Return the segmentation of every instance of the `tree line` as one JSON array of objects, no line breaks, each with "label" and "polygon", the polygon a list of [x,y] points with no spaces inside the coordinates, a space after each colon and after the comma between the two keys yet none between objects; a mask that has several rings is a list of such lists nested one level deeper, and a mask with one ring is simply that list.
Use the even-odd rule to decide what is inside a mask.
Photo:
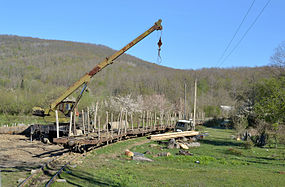
[{"label": "tree line", "polygon": [[[105,101],[110,103],[118,98],[129,98],[136,101],[141,97],[145,102],[145,106],[147,102],[161,104],[160,108],[166,108],[178,112],[184,110],[184,84],[187,83],[186,108],[187,113],[193,112],[194,88],[194,80],[198,79],[198,101],[197,103],[198,111],[205,112],[207,116],[221,116],[222,112],[219,105],[235,106],[239,96],[243,94],[247,89],[251,87],[253,82],[259,82],[273,77],[272,70],[276,73],[280,70],[279,67],[270,66],[249,68],[248,67],[230,68],[207,68],[196,70],[186,70],[174,69],[147,62],[126,54],[120,57],[114,63],[103,70],[95,76],[88,86],[88,92],[85,93],[79,105],[79,108],[84,108],[97,101]],[[72,42],[51,40],[45,40],[33,38],[4,35],[0,35],[0,103],[1,101],[0,113],[17,115],[22,114],[30,114],[33,106],[37,106],[46,107],[64,91],[83,75],[88,72],[97,64],[106,57],[115,52],[114,50],[102,45],[88,44]]]}]

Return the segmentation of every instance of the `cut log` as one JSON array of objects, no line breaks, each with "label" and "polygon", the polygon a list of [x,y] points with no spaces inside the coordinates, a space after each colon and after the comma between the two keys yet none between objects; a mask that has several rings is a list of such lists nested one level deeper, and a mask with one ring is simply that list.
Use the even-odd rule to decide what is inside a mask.
[{"label": "cut log", "polygon": [[199,134],[199,132],[197,131],[183,131],[183,132],[167,133],[163,134],[151,135],[150,138],[152,140],[166,140],[174,138],[182,137],[195,136]]},{"label": "cut log", "polygon": [[134,156],[134,153],[128,150],[126,150],[125,153],[126,156],[130,157]]},{"label": "cut log", "polygon": [[190,148],[186,145],[182,143],[179,143],[180,147],[183,149],[188,149]]},{"label": "cut log", "polygon": [[171,154],[170,152],[161,152],[163,153],[158,153],[157,156],[164,156],[168,157],[172,155]]},{"label": "cut log", "polygon": [[143,161],[152,162],[153,160],[143,156],[133,156],[132,159],[138,161]]}]

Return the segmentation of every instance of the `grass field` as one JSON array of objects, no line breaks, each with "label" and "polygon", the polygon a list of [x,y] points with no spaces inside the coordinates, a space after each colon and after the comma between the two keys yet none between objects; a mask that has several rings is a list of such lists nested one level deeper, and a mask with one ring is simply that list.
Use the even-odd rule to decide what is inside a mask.
[{"label": "grass field", "polygon": [[18,124],[24,124],[28,125],[29,124],[33,124],[37,123],[44,124],[45,122],[42,118],[35,116],[28,116],[22,115],[24,116],[16,115],[0,115],[0,127],[5,125],[6,126],[14,126]]},{"label": "grass field", "polygon": [[[232,130],[207,128],[205,130],[210,134],[205,139],[200,141],[201,146],[197,148],[193,148],[189,150],[195,156],[184,156],[176,155],[179,149],[166,149],[165,144],[150,148],[149,144],[154,144],[157,142],[151,142],[144,138],[135,139],[106,146],[90,153],[75,167],[69,167],[60,177],[66,179],[67,183],[56,183],[52,186],[150,186],[285,186],[285,150],[282,146],[277,149],[261,148],[254,147],[251,149],[246,149],[242,147],[243,142],[233,140],[229,137],[234,133]],[[140,162],[132,160],[123,155],[124,150],[128,148],[133,151],[142,153],[149,150],[152,154],[146,156],[154,160],[153,162]],[[166,157],[154,157],[154,155],[161,152],[171,152],[172,156]],[[200,164],[194,163],[199,160]]]}]

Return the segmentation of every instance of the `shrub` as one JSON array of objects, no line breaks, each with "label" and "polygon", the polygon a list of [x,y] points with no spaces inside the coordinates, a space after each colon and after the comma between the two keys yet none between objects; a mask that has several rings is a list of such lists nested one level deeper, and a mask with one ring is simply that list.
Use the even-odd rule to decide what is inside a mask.
[{"label": "shrub", "polygon": [[242,147],[246,149],[251,149],[254,145],[252,141],[250,140],[248,140],[242,143]]}]

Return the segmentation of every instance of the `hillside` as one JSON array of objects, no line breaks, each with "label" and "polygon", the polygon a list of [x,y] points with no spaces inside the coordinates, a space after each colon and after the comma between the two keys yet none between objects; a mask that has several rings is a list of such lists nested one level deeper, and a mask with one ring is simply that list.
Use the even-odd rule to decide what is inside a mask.
[{"label": "hillside", "polygon": [[[60,95],[63,91],[102,60],[114,52],[111,48],[101,45],[52,40],[46,40],[34,38],[5,35],[0,35],[0,103],[1,101],[0,113],[18,114],[20,113],[29,114],[34,105],[44,106]],[[158,94],[163,95],[174,105],[176,110],[182,109],[182,98],[184,98],[184,82],[186,81],[188,89],[187,92],[188,102],[187,111],[192,110],[194,81],[196,77],[198,81],[198,110],[205,110],[210,106],[217,107],[220,105],[233,105],[235,96],[250,83],[271,75],[266,67],[246,68],[248,67],[223,69],[217,68],[194,70],[182,70],[169,68],[152,63],[147,62],[129,55],[123,55],[116,60],[114,64],[106,68],[96,75],[90,83],[89,88],[88,101],[99,99],[105,99],[110,96],[122,96],[130,94],[133,96]]]}]

